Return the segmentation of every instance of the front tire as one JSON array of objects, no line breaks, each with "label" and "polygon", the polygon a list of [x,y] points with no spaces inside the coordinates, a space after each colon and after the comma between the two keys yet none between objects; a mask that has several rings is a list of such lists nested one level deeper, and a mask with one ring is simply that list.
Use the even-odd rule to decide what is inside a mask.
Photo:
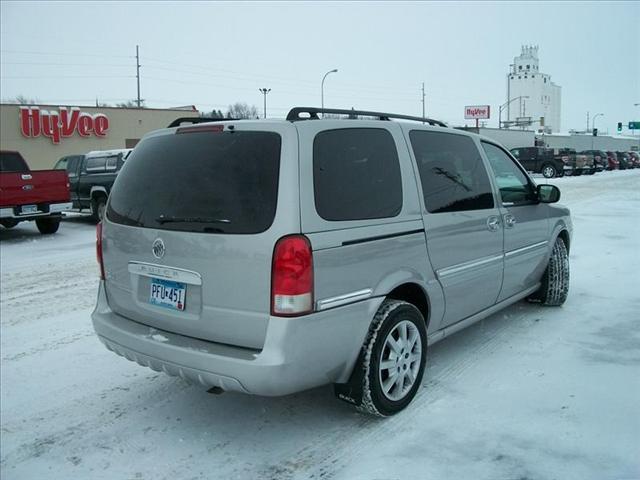
[{"label": "front tire", "polygon": [[40,218],[36,220],[36,225],[41,234],[51,234],[55,233],[59,229],[60,221],[60,217],[50,217],[46,218]]},{"label": "front tire", "polygon": [[568,295],[570,279],[570,271],[568,253],[564,241],[559,236],[555,243],[546,269],[542,277],[540,289],[529,298],[530,301],[542,303],[547,306],[559,306],[565,303]]},{"label": "front tire", "polygon": [[393,415],[404,409],[412,400],[420,387],[425,370],[427,343],[425,320],[419,310],[412,304],[400,300],[386,299],[380,307],[373,320],[355,369],[360,369],[355,376],[358,380],[355,385],[355,396],[361,400],[357,404],[358,409],[365,413],[384,417]]}]

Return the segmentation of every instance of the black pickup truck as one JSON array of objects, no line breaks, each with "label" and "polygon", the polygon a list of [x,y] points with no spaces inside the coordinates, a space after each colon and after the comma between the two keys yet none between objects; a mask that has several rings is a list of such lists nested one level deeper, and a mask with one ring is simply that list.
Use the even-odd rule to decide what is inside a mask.
[{"label": "black pickup truck", "polygon": [[535,173],[540,173],[546,178],[560,177],[565,175],[565,171],[571,171],[571,166],[565,162],[562,155],[556,155],[553,149],[538,147],[520,147],[509,150],[526,170]]},{"label": "black pickup truck", "polygon": [[54,168],[67,171],[69,179],[71,200],[73,204],[73,209],[81,212],[86,209],[90,210],[92,217],[99,222],[103,216],[108,196],[115,180],[131,149],[119,149],[117,150],[93,151],[83,155],[72,155],[63,157],[58,160]]}]

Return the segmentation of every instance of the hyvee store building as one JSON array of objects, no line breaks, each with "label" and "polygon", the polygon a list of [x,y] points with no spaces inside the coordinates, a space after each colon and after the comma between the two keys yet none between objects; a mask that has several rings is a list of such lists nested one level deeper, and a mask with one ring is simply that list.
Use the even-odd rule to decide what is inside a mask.
[{"label": "hyvee store building", "polygon": [[166,127],[174,120],[181,117],[197,117],[200,113],[193,107],[189,109],[167,109],[59,106],[55,105],[30,105],[0,104],[0,150],[19,151],[33,170],[52,168],[58,159],[66,155],[84,154],[90,151],[131,148],[148,132]]}]

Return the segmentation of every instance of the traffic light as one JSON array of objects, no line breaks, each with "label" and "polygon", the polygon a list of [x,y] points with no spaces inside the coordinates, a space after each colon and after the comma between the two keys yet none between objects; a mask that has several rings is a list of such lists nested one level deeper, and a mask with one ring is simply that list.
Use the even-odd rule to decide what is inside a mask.
[{"label": "traffic light", "polygon": [[598,130],[597,128],[593,128],[592,134],[593,136],[597,136],[598,134]]},{"label": "traffic light", "polygon": [[620,133],[622,132],[622,122],[618,122],[617,127],[617,132]]}]

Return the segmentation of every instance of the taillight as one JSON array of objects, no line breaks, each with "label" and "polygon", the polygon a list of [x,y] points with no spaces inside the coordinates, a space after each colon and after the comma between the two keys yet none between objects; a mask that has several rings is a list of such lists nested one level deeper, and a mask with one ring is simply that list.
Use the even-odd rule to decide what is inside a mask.
[{"label": "taillight", "polygon": [[279,316],[295,316],[310,313],[313,309],[313,257],[310,242],[304,235],[292,235],[281,238],[275,245],[272,264],[271,307],[271,314]]},{"label": "taillight", "polygon": [[105,279],[103,256],[102,231],[102,224],[101,222],[97,224],[96,231],[96,255],[100,270],[100,279],[103,280]]}]

